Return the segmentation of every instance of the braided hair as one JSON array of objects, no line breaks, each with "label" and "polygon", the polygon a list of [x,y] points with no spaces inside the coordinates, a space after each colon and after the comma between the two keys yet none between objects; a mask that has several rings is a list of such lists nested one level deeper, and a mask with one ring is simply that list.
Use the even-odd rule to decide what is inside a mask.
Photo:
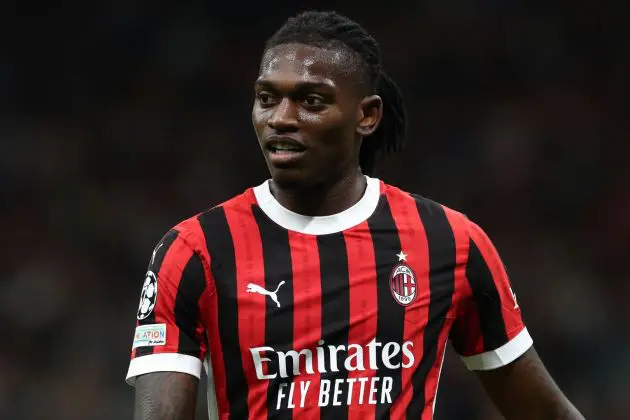
[{"label": "braided hair", "polygon": [[363,71],[364,79],[362,83],[367,95],[378,94],[383,99],[383,116],[377,130],[371,135],[364,138],[360,150],[359,161],[362,172],[369,175],[373,174],[378,159],[394,152],[400,151],[404,146],[407,122],[407,115],[401,91],[393,80],[383,71],[378,43],[362,26],[346,17],[335,12],[306,11],[288,19],[280,29],[268,39],[265,45],[265,52],[271,48],[281,44],[296,43],[327,49],[342,48],[351,53],[357,60]]}]

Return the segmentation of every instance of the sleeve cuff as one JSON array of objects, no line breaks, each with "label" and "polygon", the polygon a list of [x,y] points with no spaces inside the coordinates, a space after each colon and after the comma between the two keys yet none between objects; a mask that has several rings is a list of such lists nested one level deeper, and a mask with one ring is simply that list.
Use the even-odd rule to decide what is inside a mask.
[{"label": "sleeve cuff", "polygon": [[200,378],[202,366],[201,360],[193,356],[175,353],[159,353],[136,357],[131,360],[125,381],[131,386],[135,386],[135,381],[137,376],[149,373],[158,372],[177,372],[186,373],[196,377]]},{"label": "sleeve cuff", "polygon": [[511,340],[499,348],[479,354],[460,358],[469,370],[490,370],[502,367],[514,361],[529,349],[532,345],[533,341],[526,328],[522,328],[524,329]]}]

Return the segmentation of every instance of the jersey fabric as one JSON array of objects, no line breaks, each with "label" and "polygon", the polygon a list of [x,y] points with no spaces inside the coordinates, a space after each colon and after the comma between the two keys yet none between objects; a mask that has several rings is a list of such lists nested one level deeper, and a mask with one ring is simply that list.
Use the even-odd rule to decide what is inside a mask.
[{"label": "jersey fabric", "polygon": [[267,182],[181,223],[168,232],[154,250],[143,286],[127,381],[132,384],[138,375],[161,371],[183,372],[199,377],[204,361],[209,379],[208,402],[210,419],[431,419],[446,345],[449,339],[470,370],[496,369],[515,360],[532,345],[503,264],[484,231],[462,214],[420,196],[410,194],[374,178],[367,178],[366,192],[360,202],[336,215],[317,217],[302,216],[285,209],[273,198]]}]

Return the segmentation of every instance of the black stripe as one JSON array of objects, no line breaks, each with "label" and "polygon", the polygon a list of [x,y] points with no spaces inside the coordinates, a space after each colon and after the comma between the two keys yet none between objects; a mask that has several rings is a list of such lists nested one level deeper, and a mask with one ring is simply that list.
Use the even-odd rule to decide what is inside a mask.
[{"label": "black stripe", "polygon": [[185,354],[197,357],[201,357],[201,342],[196,330],[199,322],[199,300],[206,286],[204,268],[198,255],[194,253],[189,260],[182,273],[182,277],[176,295],[174,312],[175,316],[175,321],[179,329],[179,338],[178,353]]},{"label": "black stripe", "polygon": [[[264,263],[265,289],[269,291],[277,291],[277,297],[280,307],[270,297],[266,297],[265,324],[265,345],[271,347],[277,351],[286,352],[293,350],[293,285],[291,255],[288,231],[271,222],[258,206],[252,206],[252,210],[260,231]],[[267,400],[268,418],[285,419],[291,420],[292,416],[292,409],[287,408],[288,395],[293,376],[292,365],[288,362],[287,371],[288,377],[284,378],[280,377],[278,359],[277,357],[271,357],[271,361],[267,365],[270,372],[278,373],[277,377],[269,381],[267,393]],[[287,384],[283,391],[284,397],[281,401],[280,409],[277,408],[279,386],[283,383]],[[280,285],[284,280],[284,284]]]},{"label": "black stripe", "polygon": [[414,196],[419,214],[426,233],[429,252],[429,276],[430,298],[428,320],[424,333],[423,346],[423,357],[418,367],[412,375],[413,397],[407,409],[407,419],[420,418],[426,401],[425,388],[427,377],[436,360],[440,332],[444,326],[449,309],[452,304],[455,282],[456,250],[454,233],[443,209],[439,204],[425,198]]},{"label": "black stripe", "polygon": [[331,372],[330,360],[326,362],[327,373],[322,373],[320,377],[321,381],[330,381],[330,386],[328,391],[329,399],[328,404],[320,408],[320,418],[327,419],[343,420],[348,418],[347,395],[347,386],[341,388],[345,391],[336,397],[341,405],[333,406],[334,391],[336,379],[347,379],[347,373],[344,364],[347,353],[350,312],[350,300],[348,262],[345,240],[342,233],[317,236],[318,251],[320,260],[321,289],[322,335],[325,339],[323,346],[344,346],[345,351],[337,351],[336,356],[338,372]]},{"label": "black stripe", "polygon": [[249,415],[247,401],[248,387],[244,373],[238,331],[238,308],[236,302],[237,281],[236,276],[236,265],[233,241],[226,218],[225,211],[221,206],[210,211],[201,214],[198,219],[205,236],[207,246],[211,259],[211,271],[216,284],[218,307],[218,322],[223,358],[223,364],[225,368],[227,389],[227,397],[229,401],[230,419],[246,419]]},{"label": "black stripe", "polygon": [[[176,239],[179,233],[177,230],[172,229],[160,240],[154,249],[155,256],[152,255],[148,265],[147,275],[149,275],[149,271],[153,273],[157,277],[162,266],[163,261],[166,254]],[[147,347],[138,347],[136,350],[136,357],[151,354],[155,351],[153,346]],[[148,325],[156,323],[155,310],[153,310],[148,317],[138,321],[140,325]],[[160,282],[158,279],[158,293],[156,299],[160,299]]]},{"label": "black stripe", "polygon": [[470,243],[468,263],[466,269],[466,276],[469,282],[476,304],[477,309],[479,314],[480,326],[484,342],[484,350],[489,351],[498,348],[509,341],[503,319],[501,300],[489,268],[475,242],[471,238]]},{"label": "black stripe", "polygon": [[[375,261],[377,273],[377,305],[378,303],[376,341],[384,345],[389,342],[401,344],[404,338],[404,328],[405,308],[393,298],[390,287],[390,276],[398,260],[396,256],[401,250],[400,238],[387,201],[383,195],[378,211],[367,221],[371,233],[375,256]],[[381,378],[376,386],[380,389],[383,385],[383,377],[391,377],[393,382],[391,394],[392,402],[400,395],[402,382],[401,375],[401,368],[395,369],[388,369],[378,360],[379,368],[374,376]],[[382,404],[376,405],[376,419],[389,419],[391,404]],[[402,364],[402,353],[393,359],[391,363]],[[377,353],[382,351],[382,347],[377,349]]]}]

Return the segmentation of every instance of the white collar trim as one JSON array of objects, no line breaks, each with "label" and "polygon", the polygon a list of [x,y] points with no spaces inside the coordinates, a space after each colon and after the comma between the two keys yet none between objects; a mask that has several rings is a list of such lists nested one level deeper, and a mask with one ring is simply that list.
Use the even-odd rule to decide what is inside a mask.
[{"label": "white collar trim", "polygon": [[258,204],[264,213],[274,222],[286,229],[306,234],[317,235],[323,235],[341,232],[357,225],[368,219],[376,209],[380,196],[380,179],[367,177],[367,186],[363,196],[358,202],[349,208],[339,213],[325,216],[307,216],[296,213],[282,206],[271,194],[269,180],[253,188],[254,193]]}]

